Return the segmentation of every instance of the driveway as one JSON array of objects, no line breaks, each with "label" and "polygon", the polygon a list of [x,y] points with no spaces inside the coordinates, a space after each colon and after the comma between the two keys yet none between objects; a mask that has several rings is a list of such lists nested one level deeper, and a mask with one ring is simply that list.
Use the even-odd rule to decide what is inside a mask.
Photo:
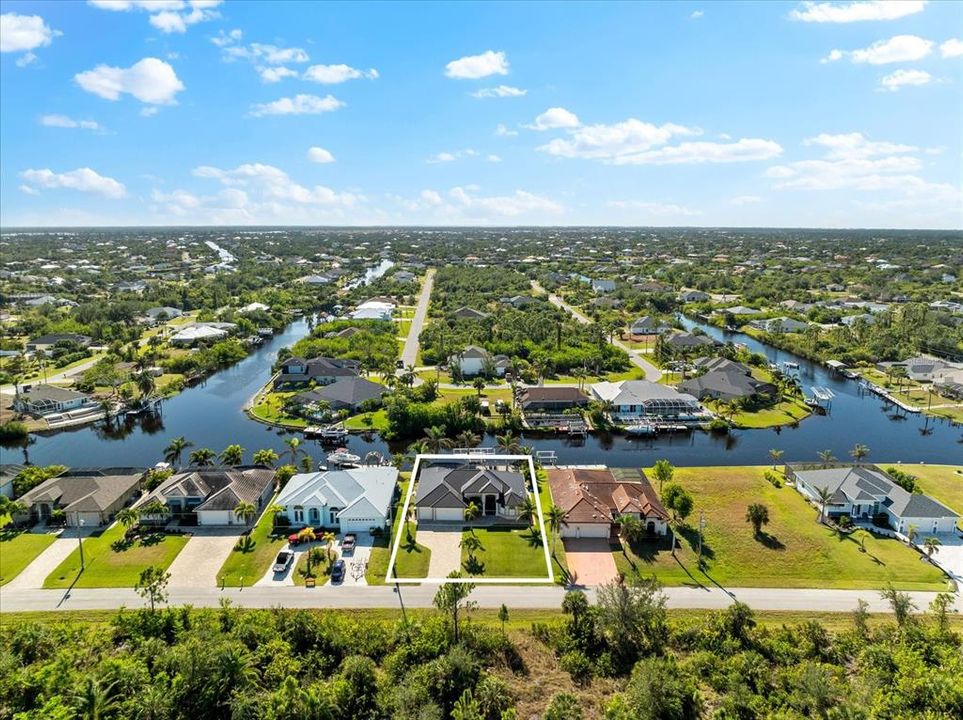
[{"label": "driveway", "polygon": [[582,586],[595,586],[605,584],[617,578],[618,574],[615,562],[608,541],[603,539],[563,539],[567,563],[574,584]]},{"label": "driveway", "polygon": [[425,525],[419,524],[416,534],[416,542],[428,548],[431,553],[428,574],[429,578],[444,578],[454,570],[461,570],[461,551],[460,544],[462,533],[462,525],[458,524],[448,527],[441,525]]},{"label": "driveway", "polygon": [[[344,556],[341,544],[343,536],[337,538],[335,549],[338,557],[345,561],[346,571],[344,581],[338,585],[361,586],[367,586],[365,575],[373,545],[373,539],[369,533],[358,533],[355,551],[350,555]],[[255,587],[282,587],[295,585],[294,573],[304,554],[313,548],[324,547],[324,545],[316,542],[294,546],[287,545],[283,549],[293,552],[295,556],[293,561],[287,570],[282,573],[274,573],[270,567],[263,577],[255,583]],[[330,580],[326,580],[326,585],[331,585]]]},{"label": "driveway", "polygon": [[941,544],[934,553],[933,561],[944,570],[951,575],[959,586],[963,586],[963,539],[955,534],[951,535],[945,534],[939,536]]},{"label": "driveway", "polygon": [[[33,589],[42,588],[45,580],[73,551],[78,549],[78,536],[86,537],[99,528],[81,530],[72,528],[66,528],[61,532],[56,540],[50,545],[16,576],[4,586],[8,589]],[[30,532],[47,532],[43,528],[37,527]]]},{"label": "driveway", "polygon": [[218,573],[240,537],[240,529],[235,527],[229,528],[205,528],[199,527],[193,529],[191,538],[174,560],[168,569],[171,577],[169,583],[170,587],[213,587],[219,585]]}]

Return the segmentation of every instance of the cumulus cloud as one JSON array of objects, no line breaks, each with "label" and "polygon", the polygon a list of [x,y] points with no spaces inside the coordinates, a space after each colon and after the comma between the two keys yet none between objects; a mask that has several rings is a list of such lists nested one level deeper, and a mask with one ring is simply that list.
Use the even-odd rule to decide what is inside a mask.
[{"label": "cumulus cloud", "polygon": [[480,99],[493,98],[516,97],[521,97],[527,95],[527,90],[507,85],[497,85],[499,86],[488,88],[483,88],[471,93],[472,97]]},{"label": "cumulus cloud", "polygon": [[665,203],[634,200],[614,200],[606,203],[608,207],[626,210],[641,211],[641,215],[661,218],[668,217],[693,217],[703,215],[702,211],[685,206],[672,203]]},{"label": "cumulus cloud", "polygon": [[897,35],[885,40],[880,40],[865,48],[849,51],[834,49],[821,62],[834,62],[847,57],[854,63],[864,63],[876,65],[920,60],[931,53],[934,45],[932,41],[913,35]]},{"label": "cumulus cloud", "polygon": [[486,197],[474,193],[473,188],[461,187],[454,187],[447,193],[454,206],[468,215],[492,216],[503,218],[513,218],[529,214],[544,214],[557,215],[564,212],[564,207],[551,199],[522,190],[516,190],[512,195]]},{"label": "cumulus cloud", "polygon": [[434,164],[447,163],[466,158],[478,156],[478,152],[471,148],[461,150],[440,152],[429,157],[426,162],[430,164]]},{"label": "cumulus cloud", "polygon": [[498,163],[502,161],[502,158],[496,154],[488,154],[486,157],[486,161],[494,163]]},{"label": "cumulus cloud", "polygon": [[295,70],[282,66],[267,66],[258,68],[258,72],[263,82],[268,83],[273,83],[278,82],[287,77],[296,77],[300,74]]},{"label": "cumulus cloud", "polygon": [[114,101],[118,100],[121,94],[127,93],[146,104],[175,104],[175,95],[185,87],[178,78],[172,66],[156,58],[150,57],[141,60],[129,68],[122,68],[99,64],[95,69],[75,74],[74,79],[82,89],[103,98]]},{"label": "cumulus cloud", "polygon": [[329,94],[323,98],[308,94],[298,94],[293,97],[284,97],[272,102],[253,105],[250,114],[255,117],[270,115],[292,115],[319,114],[333,111],[345,106],[344,102]]},{"label": "cumulus cloud", "polygon": [[951,38],[942,43],[939,47],[942,58],[953,58],[963,56],[963,40],[956,38]]},{"label": "cumulus cloud", "polygon": [[37,56],[32,51],[41,47],[49,46],[53,38],[62,34],[58,31],[51,29],[46,23],[43,18],[37,15],[24,15],[11,12],[0,14],[0,53],[25,53],[17,61],[18,67],[23,67],[35,61]]},{"label": "cumulus cloud", "polygon": [[505,124],[501,123],[496,126],[495,135],[499,137],[511,137],[519,135],[518,131],[509,129]]},{"label": "cumulus cloud", "polygon": [[221,43],[222,55],[225,60],[247,59],[257,64],[279,65],[293,63],[306,63],[311,59],[306,51],[297,47],[280,47],[270,44],[252,43],[248,45],[238,45],[231,42],[231,34],[213,39],[214,44]]},{"label": "cumulus cloud", "polygon": [[39,121],[41,125],[49,127],[66,128],[79,128],[97,131],[103,129],[96,121],[88,120],[77,120],[65,115],[55,114],[48,114],[41,117]]},{"label": "cumulus cloud", "polygon": [[379,77],[378,71],[373,68],[363,71],[344,64],[335,64],[333,65],[314,65],[307,68],[303,75],[303,79],[322,84],[339,84],[354,79],[362,78],[375,79]]},{"label": "cumulus cloud", "polygon": [[509,65],[505,52],[488,50],[481,54],[472,56],[466,56],[450,62],[445,66],[445,76],[456,79],[478,79],[494,75],[508,75]]},{"label": "cumulus cloud", "polygon": [[542,131],[551,129],[566,128],[575,128],[579,126],[580,122],[577,116],[573,113],[562,107],[552,107],[547,110],[536,117],[534,123],[528,127],[535,130]]},{"label": "cumulus cloud", "polygon": [[929,72],[918,70],[908,70],[900,69],[881,78],[881,88],[891,91],[898,91],[901,87],[909,85],[916,86],[929,84],[933,79]]},{"label": "cumulus cloud", "polygon": [[309,149],[307,155],[308,159],[315,163],[326,164],[335,162],[334,156],[327,150],[318,146],[314,146]]},{"label": "cumulus cloud", "polygon": [[110,199],[119,199],[125,197],[126,190],[123,184],[112,178],[104,176],[89,168],[85,167],[63,173],[56,173],[49,169],[29,169],[21,172],[20,176],[31,189],[43,188],[50,189],[72,189],[77,191],[94,193]]},{"label": "cumulus cloud", "polygon": [[925,0],[872,0],[870,1],[844,2],[803,2],[800,7],[790,12],[790,19],[804,22],[827,23],[847,23],[865,21],[884,21],[897,19],[923,11],[926,4]]},{"label": "cumulus cloud", "polygon": [[322,185],[307,187],[296,182],[284,171],[274,166],[260,163],[247,163],[232,169],[223,169],[211,166],[199,166],[193,170],[193,174],[197,177],[217,180],[224,185],[257,196],[257,202],[268,203],[277,203],[281,202],[323,207],[349,208],[355,206],[364,200],[362,196],[349,192],[339,192]]},{"label": "cumulus cloud", "polygon": [[689,17],[694,20],[702,18],[704,15],[704,11],[700,10],[696,10],[691,13]]},{"label": "cumulus cloud", "polygon": [[149,13],[149,23],[163,33],[185,33],[188,26],[219,17],[215,8],[220,5],[222,0],[88,0],[88,4],[99,9],[118,12],[140,10]]}]

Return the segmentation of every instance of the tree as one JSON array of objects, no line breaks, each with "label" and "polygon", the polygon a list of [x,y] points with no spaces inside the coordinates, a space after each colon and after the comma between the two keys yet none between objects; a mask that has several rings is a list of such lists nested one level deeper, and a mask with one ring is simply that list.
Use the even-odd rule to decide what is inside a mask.
[{"label": "tree", "polygon": [[769,520],[769,512],[767,506],[760,503],[753,503],[748,506],[746,516],[746,521],[752,525],[756,537],[761,533],[762,526],[768,524]]},{"label": "tree", "polygon": [[200,448],[190,453],[189,460],[192,465],[206,466],[213,465],[217,455],[212,449],[204,447],[205,448]]},{"label": "tree", "polygon": [[857,443],[850,452],[850,454],[857,463],[861,462],[863,458],[867,457],[870,452],[870,448],[865,445]]},{"label": "tree", "polygon": [[505,634],[505,630],[506,624],[509,618],[509,610],[505,604],[503,603],[500,608],[498,614],[498,618],[502,625],[503,637]]},{"label": "tree", "polygon": [[909,545],[914,545],[919,533],[919,529],[918,525],[914,524],[910,524],[907,529],[906,537]]},{"label": "tree", "polygon": [[136,592],[142,597],[149,602],[151,612],[154,612],[156,604],[166,602],[168,596],[166,588],[171,575],[159,566],[149,566],[142,571],[135,586]]},{"label": "tree", "polygon": [[469,566],[474,565],[476,561],[475,554],[477,552],[484,549],[481,540],[473,534],[467,534],[461,541],[459,545],[467,553]]},{"label": "tree", "polygon": [[616,519],[619,526],[619,533],[624,543],[628,544],[630,547],[641,539],[644,532],[643,526],[640,520],[636,517],[632,515],[621,515]]},{"label": "tree", "polygon": [[[452,582],[441,585],[434,597],[433,602],[436,608],[450,615],[453,625],[453,637],[456,644],[459,640],[459,616],[462,610],[468,613],[476,604],[467,599],[476,586],[472,583],[464,582]],[[453,571],[447,577],[454,580],[462,578],[460,571]]]},{"label": "tree", "polygon": [[517,514],[517,519],[530,526],[534,526],[538,512],[536,503],[531,496],[527,496],[518,507]]},{"label": "tree", "polygon": [[157,499],[154,499],[146,503],[139,508],[139,515],[142,517],[158,517],[163,518],[168,516],[171,514],[171,510],[169,506]]},{"label": "tree", "polygon": [[691,513],[694,506],[694,501],[691,495],[680,485],[676,483],[672,483],[665,487],[662,498],[664,506],[671,511],[674,520],[677,524],[683,522]]},{"label": "tree", "polygon": [[769,457],[773,465],[773,469],[776,469],[779,461],[782,457],[784,453],[784,451],[777,449],[770,449],[768,452]]},{"label": "tree", "polygon": [[479,518],[481,514],[481,510],[476,502],[472,501],[466,506],[464,513],[464,518],[466,522],[471,522]]},{"label": "tree", "polygon": [[618,666],[624,669],[630,668],[640,657],[661,653],[667,643],[669,634],[665,604],[666,599],[657,580],[651,578],[631,585],[618,580],[599,586],[596,592],[599,626]]},{"label": "tree", "polygon": [[574,695],[565,692],[554,695],[551,699],[547,707],[543,716],[543,720],[582,720],[583,714],[578,698]]},{"label": "tree", "polygon": [[477,391],[477,395],[480,399],[482,393],[485,388],[486,384],[485,378],[479,375],[474,378],[472,385]]},{"label": "tree", "polygon": [[117,512],[115,519],[122,524],[121,525],[127,529],[129,529],[139,522],[140,514],[136,509],[130,508],[125,508]]},{"label": "tree", "polygon": [[904,627],[911,617],[912,612],[916,607],[907,593],[898,591],[890,585],[879,593],[883,599],[889,602],[899,627]]},{"label": "tree", "polygon": [[237,504],[234,509],[234,514],[237,519],[242,520],[245,524],[249,525],[257,515],[257,507],[251,502],[242,501]]},{"label": "tree", "polygon": [[452,441],[447,437],[446,426],[434,426],[425,429],[425,442],[429,453],[436,454],[440,453],[444,449],[452,448]]},{"label": "tree", "polygon": [[556,505],[552,503],[545,513],[545,517],[548,523],[549,529],[552,535],[552,554],[555,555],[557,539],[563,526],[567,526],[567,520],[564,511]]},{"label": "tree", "polygon": [[455,439],[455,443],[458,447],[465,448],[472,448],[478,445],[480,441],[479,436],[469,430],[467,430],[458,434]]},{"label": "tree", "polygon": [[269,467],[273,467],[279,458],[278,453],[272,449],[262,449],[255,452],[252,457],[252,462],[256,465],[261,465]]},{"label": "tree", "polygon": [[134,375],[134,381],[140,393],[142,398],[147,398],[153,393],[156,387],[156,382],[154,376],[148,372],[144,371]]},{"label": "tree", "polygon": [[819,451],[818,455],[822,464],[824,468],[836,460],[831,450],[827,449],[828,450]]},{"label": "tree", "polygon": [[285,440],[285,443],[289,449],[282,453],[290,458],[291,464],[296,464],[299,456],[306,453],[300,446],[302,442],[300,438],[296,437],[292,437]]},{"label": "tree", "polygon": [[623,693],[616,696],[607,706],[605,716],[609,720],[695,720],[702,716],[702,699],[696,684],[688,674],[682,671],[673,657],[646,657],[634,667],[629,681]]},{"label": "tree", "polygon": [[659,491],[661,495],[664,484],[671,482],[674,474],[674,467],[667,459],[660,459],[653,465],[653,474],[659,483]]},{"label": "tree", "polygon": [[243,464],[243,458],[245,450],[240,444],[230,444],[221,452],[220,457],[222,464],[232,466],[237,466]]},{"label": "tree", "polygon": [[191,442],[186,440],[183,435],[172,440],[164,450],[165,453],[164,457],[166,462],[170,463],[175,466],[179,467],[184,451],[193,446]]},{"label": "tree", "polygon": [[817,499],[820,508],[820,512],[818,522],[821,523],[825,520],[826,508],[832,499],[833,493],[826,487],[817,487],[816,490]]},{"label": "tree", "polygon": [[932,559],[933,554],[937,551],[941,543],[940,538],[933,536],[929,536],[923,541],[923,546],[928,558]]},{"label": "tree", "polygon": [[502,435],[496,435],[496,441],[499,448],[505,454],[517,454],[520,448],[519,440],[509,431]]},{"label": "tree", "polygon": [[80,717],[86,720],[103,720],[110,717],[114,717],[119,706],[119,698],[114,692],[117,684],[117,680],[104,684],[92,675],[88,675],[84,680],[81,690],[74,694],[74,702]]},{"label": "tree", "polygon": [[936,618],[938,631],[944,637],[949,631],[949,617],[948,613],[952,610],[954,602],[954,594],[947,592],[942,592],[937,594],[930,604],[929,608]]}]

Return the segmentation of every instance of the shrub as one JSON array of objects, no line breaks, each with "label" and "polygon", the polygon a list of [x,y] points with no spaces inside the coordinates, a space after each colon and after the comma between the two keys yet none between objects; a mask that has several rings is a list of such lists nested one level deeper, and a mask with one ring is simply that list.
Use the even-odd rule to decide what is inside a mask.
[{"label": "shrub", "polygon": [[13,420],[0,425],[0,441],[9,441],[26,439],[28,435],[27,427],[25,423]]},{"label": "shrub", "polygon": [[560,666],[562,670],[570,674],[573,680],[577,682],[582,682],[591,678],[593,671],[593,666],[591,661],[581,650],[572,650],[563,654],[559,661]]}]

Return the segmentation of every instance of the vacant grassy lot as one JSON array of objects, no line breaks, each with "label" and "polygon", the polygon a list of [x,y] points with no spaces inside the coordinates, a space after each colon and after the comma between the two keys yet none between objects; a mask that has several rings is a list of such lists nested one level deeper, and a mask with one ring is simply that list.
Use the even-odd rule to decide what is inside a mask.
[{"label": "vacant grassy lot", "polygon": [[[470,574],[487,578],[518,577],[529,578],[548,577],[542,538],[529,528],[499,527],[491,528],[476,528],[474,534],[481,542],[483,548],[475,553],[475,564],[469,562],[467,552],[463,547],[461,558],[463,568]],[[465,538],[472,533],[466,530],[461,537]]]},{"label": "vacant grassy lot", "polygon": [[240,544],[233,549],[218,574],[218,578],[226,587],[249,586],[263,577],[273,562],[278,552],[287,545],[286,536],[272,537],[273,523],[273,512],[264,512],[250,534],[251,543],[247,545]]},{"label": "vacant grassy lot", "polygon": [[[878,539],[863,530],[844,537],[816,522],[818,513],[791,487],[775,488],[763,478],[767,467],[710,467],[676,469],[675,478],[694,496],[695,508],[680,538],[681,546],[672,557],[667,542],[660,545],[642,543],[632,552],[616,547],[613,554],[620,570],[629,574],[656,575],[667,585],[692,584],[753,587],[879,588],[890,582],[902,590],[943,590],[948,586],[942,573],[896,539]],[[745,518],[747,505],[757,501],[768,507],[770,521],[759,538],[755,538]],[[705,573],[697,569],[698,525],[700,509],[705,511],[704,559]],[[860,550],[860,539],[865,542],[865,553]]]},{"label": "vacant grassy lot", "polygon": [[[565,584],[568,573],[567,560],[564,546],[559,536],[551,530],[546,519],[545,527],[547,542],[549,543],[550,555],[552,559],[553,571],[556,583]],[[536,485],[537,497],[544,518],[549,509],[554,503],[552,497],[545,470],[536,470],[537,480]]]},{"label": "vacant grassy lot", "polygon": [[17,575],[41,553],[55,541],[56,535],[44,533],[44,534],[5,530],[0,533],[0,585],[7,583]]},{"label": "vacant grassy lot", "polygon": [[[963,466],[937,465],[904,464],[898,465],[892,464],[878,463],[884,470],[891,466],[916,476],[922,491],[959,513],[963,513]],[[963,529],[963,519],[958,525]]]},{"label": "vacant grassy lot", "polygon": [[92,535],[83,541],[85,568],[82,573],[79,548],[73,551],[44,581],[44,588],[89,587],[133,587],[138,580],[141,572],[149,566],[156,566],[166,569],[189,540],[189,536],[152,534],[131,542],[124,541],[125,528],[117,522],[96,535]]}]

